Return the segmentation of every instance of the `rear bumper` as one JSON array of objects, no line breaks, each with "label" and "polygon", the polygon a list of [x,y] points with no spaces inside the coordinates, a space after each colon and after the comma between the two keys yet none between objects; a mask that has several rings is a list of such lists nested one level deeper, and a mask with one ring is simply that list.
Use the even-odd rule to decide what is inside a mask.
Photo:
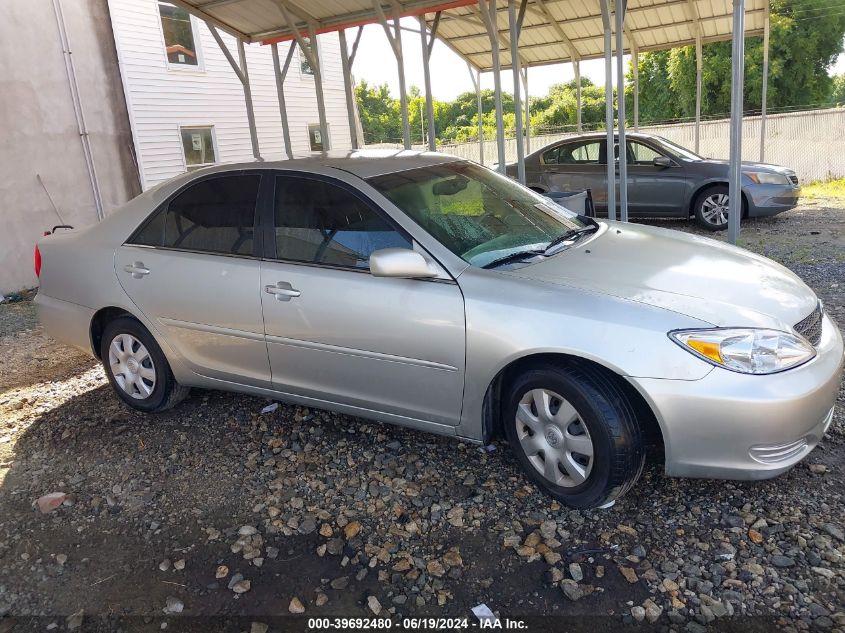
[{"label": "rear bumper", "polygon": [[801,191],[800,186],[780,185],[751,184],[743,187],[748,205],[748,217],[757,217],[771,216],[794,208],[798,203]]},{"label": "rear bumper", "polygon": [[40,290],[35,297],[35,303],[39,320],[46,331],[51,337],[61,342],[77,348],[89,354],[93,355],[92,345],[90,337],[90,327],[95,311],[89,308],[45,295]]},{"label": "rear bumper", "polygon": [[843,362],[843,342],[839,330],[829,317],[825,315],[822,336],[815,358],[802,366],[777,374],[762,376],[745,375],[717,368],[699,381],[648,379],[630,379],[650,401],[663,431],[667,474],[673,476],[750,480],[771,478],[788,470],[807,456],[819,442],[833,419],[833,408],[841,385]]}]

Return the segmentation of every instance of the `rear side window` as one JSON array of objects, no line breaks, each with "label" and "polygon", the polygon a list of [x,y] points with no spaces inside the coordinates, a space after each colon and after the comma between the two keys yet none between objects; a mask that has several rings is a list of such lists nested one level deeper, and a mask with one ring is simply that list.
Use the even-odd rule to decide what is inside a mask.
[{"label": "rear side window", "polygon": [[411,248],[410,240],[361,199],[340,186],[320,180],[291,176],[278,176],[275,187],[275,228],[276,256],[281,259],[311,263],[367,269],[369,257],[374,251],[391,247]]},{"label": "rear side window", "polygon": [[234,175],[207,179],[192,185],[170,201],[168,205],[157,212],[129,243],[231,255],[252,255],[254,250],[254,232],[256,209],[260,180],[260,175]]}]

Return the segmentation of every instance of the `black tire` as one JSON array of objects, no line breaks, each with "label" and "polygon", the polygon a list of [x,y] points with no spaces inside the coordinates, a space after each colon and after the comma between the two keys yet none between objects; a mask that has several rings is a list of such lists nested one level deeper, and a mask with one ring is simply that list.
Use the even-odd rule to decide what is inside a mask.
[{"label": "black tire", "polygon": [[[120,317],[109,322],[104,329],[101,341],[100,356],[108,379],[116,394],[131,408],[148,413],[157,413],[171,408],[186,398],[190,392],[190,388],[179,385],[173,375],[170,367],[161,349],[153,337],[141,323],[130,317]],[[148,352],[150,359],[150,366],[155,376],[154,385],[148,396],[143,397],[139,390],[139,397],[134,397],[119,385],[110,362],[110,347],[113,341],[126,333],[142,344]]]},{"label": "black tire", "polygon": [[712,216],[712,210],[709,211],[706,207],[709,203],[723,198],[726,205],[728,198],[728,187],[725,185],[715,185],[706,188],[699,193],[695,200],[693,209],[696,222],[703,229],[714,232],[727,229],[728,225],[727,213],[721,218],[714,222],[710,219]]},{"label": "black tire", "polygon": [[[588,365],[567,366],[541,365],[524,372],[514,380],[507,391],[504,413],[505,435],[517,459],[527,476],[546,493],[566,505],[575,508],[591,508],[606,505],[629,491],[641,475],[645,461],[645,442],[636,418],[635,409],[618,383],[618,379],[602,370]],[[523,396],[535,389],[545,389],[558,394],[574,407],[593,444],[592,465],[584,482],[573,486],[556,485],[540,473],[527,455],[518,435],[517,409]]]}]

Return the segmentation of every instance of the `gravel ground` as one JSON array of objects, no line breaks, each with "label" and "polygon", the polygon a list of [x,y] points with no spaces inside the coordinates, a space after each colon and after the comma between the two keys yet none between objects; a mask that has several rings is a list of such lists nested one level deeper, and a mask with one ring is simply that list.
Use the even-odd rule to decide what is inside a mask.
[{"label": "gravel ground", "polygon": [[[322,617],[390,616],[398,627],[402,616],[473,617],[469,609],[482,602],[504,617],[528,618],[532,630],[562,630],[562,620],[534,616],[570,616],[565,627],[600,631],[632,628],[638,621],[664,631],[811,629],[845,632],[845,436],[843,394],[829,435],[809,459],[779,479],[755,483],[668,479],[652,464],[632,492],[607,511],[569,511],[538,492],[520,473],[504,443],[487,452],[477,446],[321,411],[285,406],[261,415],[266,399],[195,390],[189,400],[161,416],[142,416],[127,409],[111,394],[101,368],[85,356],[51,341],[34,322],[32,303],[26,299],[0,306],[0,631],[14,630],[212,630],[227,618],[231,631],[287,630],[294,620],[275,618],[293,613]],[[845,326],[845,202],[816,200],[778,218],[745,223],[742,245],[790,266],[817,291],[836,320]],[[42,515],[33,501],[55,491],[67,495],[60,507]],[[690,232],[686,222],[660,222]],[[214,616],[213,621],[175,615]]]}]

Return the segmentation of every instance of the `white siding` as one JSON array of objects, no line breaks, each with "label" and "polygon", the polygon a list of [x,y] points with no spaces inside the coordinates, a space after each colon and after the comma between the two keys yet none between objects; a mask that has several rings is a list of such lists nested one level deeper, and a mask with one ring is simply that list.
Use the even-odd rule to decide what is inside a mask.
[{"label": "white siding", "polygon": [[[146,189],[186,170],[179,130],[182,126],[213,126],[217,163],[253,160],[242,86],[204,22],[195,21],[201,69],[175,68],[167,64],[156,0],[109,0],[111,18],[137,154],[142,185]],[[268,160],[284,159],[283,139],[270,46],[247,45],[247,61],[253,98],[261,156]],[[351,148],[338,37],[332,33],[318,36],[331,149]],[[286,104],[294,154],[310,153],[307,124],[319,122],[313,78],[301,75],[297,50],[285,81]],[[223,33],[224,42],[237,60],[236,40]],[[291,44],[283,43],[278,46],[282,64]]]}]

